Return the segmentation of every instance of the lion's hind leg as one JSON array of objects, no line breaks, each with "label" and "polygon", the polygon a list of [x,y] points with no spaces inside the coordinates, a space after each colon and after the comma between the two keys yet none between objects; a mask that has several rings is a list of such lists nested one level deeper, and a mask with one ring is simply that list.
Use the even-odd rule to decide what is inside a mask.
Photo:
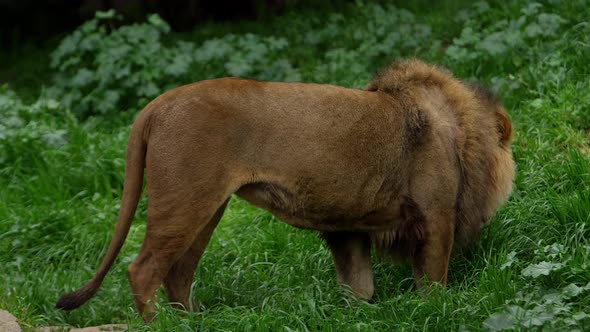
[{"label": "lion's hind leg", "polygon": [[[137,257],[130,265],[128,269],[128,276],[135,303],[140,313],[146,321],[150,320],[155,310],[153,302],[155,292],[170,273],[168,272],[173,268],[187,263],[178,263],[182,258],[193,246],[196,240],[204,240],[205,234],[212,232],[212,221],[216,221],[214,216],[220,207],[224,205],[230,193],[223,190],[223,186],[213,192],[205,193],[193,188],[215,188],[215,184],[210,183],[187,181],[181,185],[169,187],[160,187],[162,180],[153,182],[152,188],[148,187],[149,202],[147,227],[144,242]],[[167,288],[172,290],[173,300],[179,302],[188,307],[188,297],[183,293],[186,286],[177,287]],[[189,278],[186,268],[178,270],[186,274],[181,278],[172,277],[167,285],[171,284],[172,280],[185,279]],[[190,280],[183,283],[190,288]]]},{"label": "lion's hind leg", "polygon": [[371,267],[371,242],[368,233],[336,232],[324,232],[322,236],[330,249],[336,269],[337,279],[339,283],[350,287],[354,296],[360,299],[370,299],[374,292],[374,288]]},{"label": "lion's hind leg", "polygon": [[222,216],[229,201],[229,198],[217,210],[207,225],[197,232],[196,238],[190,247],[178,260],[171,268],[164,280],[164,284],[168,299],[173,304],[178,304],[183,309],[198,312],[198,306],[194,303],[190,303],[190,291],[195,270],[205,249],[208,244],[213,232]]}]

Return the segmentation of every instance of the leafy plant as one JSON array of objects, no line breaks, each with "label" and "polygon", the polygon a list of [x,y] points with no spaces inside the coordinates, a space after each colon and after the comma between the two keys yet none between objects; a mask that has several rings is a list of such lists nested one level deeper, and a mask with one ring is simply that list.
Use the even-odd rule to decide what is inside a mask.
[{"label": "leafy plant", "polygon": [[[503,71],[510,72],[530,64],[531,59],[539,59],[545,55],[545,51],[533,46],[539,45],[539,40],[543,39],[547,51],[553,52],[557,47],[550,45],[559,41],[561,34],[561,27],[568,21],[557,14],[542,11],[544,7],[542,4],[534,2],[529,3],[520,10],[520,17],[487,21],[495,15],[485,15],[491,10],[489,5],[483,1],[477,1],[470,10],[459,12],[456,18],[457,21],[465,21],[464,27],[459,37],[453,39],[453,43],[447,47],[445,52],[451,61],[473,69],[475,73],[481,73],[484,68],[491,68],[491,66],[499,66]],[[505,92],[518,88],[520,82],[504,77],[494,77],[492,81],[496,90]]]},{"label": "leafy plant", "polygon": [[155,14],[148,17],[147,22],[114,28],[114,23],[121,18],[113,10],[106,12],[98,12],[94,19],[87,22],[64,39],[52,54],[51,66],[58,71],[54,87],[48,90],[51,96],[60,97],[63,104],[83,116],[98,114],[111,114],[130,108],[139,109],[152,98],[173,87],[196,80],[226,76],[282,81],[300,81],[301,75],[282,54],[289,43],[283,38],[263,37],[252,34],[237,35],[233,34],[207,40],[198,49],[192,42],[178,41],[169,47],[163,41],[170,31],[168,24]]},{"label": "leafy plant", "polygon": [[215,38],[205,41],[194,53],[195,68],[206,78],[214,78],[228,75],[239,77],[273,81],[301,81],[301,76],[298,70],[292,66],[285,54],[289,44],[285,38],[269,37],[263,37],[250,33],[242,35],[229,34],[220,38]]},{"label": "leafy plant", "polygon": [[5,87],[0,87],[0,167],[4,165],[13,165],[21,163],[28,165],[34,164],[36,156],[46,149],[51,148],[59,148],[69,143],[68,135],[65,122],[74,122],[72,118],[59,116],[59,121],[55,116],[61,106],[55,99],[40,98],[34,103],[30,105],[24,104],[13,91]]},{"label": "leafy plant", "polygon": [[163,39],[170,31],[168,24],[155,14],[148,17],[147,23],[127,25],[117,28],[113,25],[121,18],[111,9],[107,12],[97,12],[96,17],[85,23],[62,41],[58,47],[51,55],[51,66],[58,71],[54,86],[49,91],[52,97],[60,96],[61,102],[67,107],[84,116],[95,114],[110,114],[130,108],[141,107],[149,100],[183,80],[192,62],[193,44],[189,42],[178,42],[168,47],[163,43]]},{"label": "leafy plant", "polygon": [[322,20],[318,27],[314,28],[311,21],[305,24],[313,26],[304,33],[295,36],[297,43],[325,51],[320,54],[315,67],[311,69],[310,75],[315,81],[324,82],[331,82],[338,81],[341,85],[354,86],[360,86],[369,79],[372,72],[400,57],[416,54],[423,48],[428,49],[433,46],[432,42],[431,26],[419,22],[414,14],[404,9],[400,9],[392,5],[383,6],[372,3],[363,4],[358,2],[356,9],[357,15],[349,18],[337,13],[328,16],[326,21]]},{"label": "leafy plant", "polygon": [[[171,33],[166,23],[153,16],[143,23],[122,26],[115,12],[103,12],[67,36],[52,55],[54,80],[46,91],[22,93],[22,85],[0,86],[0,307],[11,311],[29,327],[44,325],[84,326],[126,321],[132,330],[335,330],[386,331],[459,330],[589,330],[590,295],[590,139],[589,84],[590,34],[586,1],[481,1],[474,3],[464,0],[452,2],[456,15],[443,15],[416,1],[415,13],[380,2],[356,1],[340,12],[291,13],[266,22],[209,23],[188,34]],[[482,81],[500,90],[516,132],[512,147],[518,171],[512,198],[483,231],[481,241],[470,252],[458,251],[453,255],[447,288],[436,290],[426,299],[414,292],[411,268],[374,261],[375,302],[367,303],[349,299],[337,285],[329,252],[314,233],[295,230],[240,200],[233,198],[202,259],[194,281],[194,295],[203,313],[181,315],[160,299],[158,318],[150,325],[144,324],[132,308],[131,297],[123,283],[126,265],[134,259],[144,237],[147,199],[142,200],[122,253],[93,302],[69,314],[53,309],[57,296],[89,280],[108,244],[120,202],[128,130],[136,111],[154,96],[173,86],[225,75],[267,80],[321,82],[356,87],[365,85],[372,72],[399,57],[413,56],[445,66],[462,79]],[[31,53],[25,63],[38,61],[38,53]],[[442,1],[439,6],[448,7],[452,1]]]},{"label": "leafy plant", "polygon": [[[586,296],[590,290],[590,282],[585,284],[571,283],[560,289],[531,286],[524,290],[518,292],[516,297],[508,301],[502,311],[492,314],[483,322],[483,326],[490,331],[512,330],[518,328],[549,328],[553,330],[565,329],[570,330],[580,328],[590,321],[590,314],[583,309],[576,306],[575,298]],[[546,245],[535,251],[534,263],[529,264],[521,270],[521,276],[531,280],[546,278],[555,273],[568,274],[574,279],[578,269],[587,270],[590,266],[578,266],[577,263],[571,265],[572,258],[578,256],[562,244],[555,243],[550,245]],[[508,254],[506,262],[502,267],[503,270],[519,262],[514,251]],[[585,256],[590,255],[590,245],[580,249],[586,251]],[[550,283],[555,285],[556,281]]]}]

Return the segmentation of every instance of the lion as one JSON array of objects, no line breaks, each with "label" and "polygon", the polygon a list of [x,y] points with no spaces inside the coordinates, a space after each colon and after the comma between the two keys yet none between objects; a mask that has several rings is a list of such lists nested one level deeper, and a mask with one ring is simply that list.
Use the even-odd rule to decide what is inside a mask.
[{"label": "lion", "polygon": [[169,301],[187,309],[199,310],[189,299],[194,272],[232,194],[268,211],[287,224],[320,232],[331,252],[338,281],[351,289],[353,295],[361,299],[370,299],[374,291],[371,264],[371,248],[407,260],[412,266],[418,288],[431,283],[446,284],[449,258],[455,243],[464,243],[476,238],[481,228],[510,196],[515,170],[510,146],[512,126],[501,103],[485,90],[458,80],[445,70],[416,59],[396,62],[375,76],[364,90],[319,84],[264,82],[234,78],[207,80],[176,88],[161,95],[147,105],[134,122],[129,137],[122,201],[114,235],[103,260],[94,277],[81,288],[60,298],[57,307],[68,311],[87,302],[97,291],[124,243],[142,192],[144,168],[147,174],[148,215],[145,239],[138,255],[128,268],[128,277],[137,310],[148,321],[156,310],[152,300],[157,289],[163,284]]}]

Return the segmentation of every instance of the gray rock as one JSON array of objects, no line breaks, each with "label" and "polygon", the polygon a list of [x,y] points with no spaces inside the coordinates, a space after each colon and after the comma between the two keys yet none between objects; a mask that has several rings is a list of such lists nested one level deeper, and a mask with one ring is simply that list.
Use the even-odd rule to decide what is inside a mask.
[{"label": "gray rock", "polygon": [[0,310],[0,331],[5,332],[22,332],[22,330],[19,325],[16,318],[12,315],[6,311],[2,310]]},{"label": "gray rock", "polygon": [[125,325],[115,324],[106,324],[108,325],[96,326],[95,327],[77,328],[72,329],[68,332],[106,332],[104,331],[113,332],[120,332],[127,331],[127,327]]},{"label": "gray rock", "polygon": [[[41,332],[122,332],[127,331],[127,326],[123,324],[108,324],[106,325],[97,326],[91,327],[79,328],[75,328],[64,326],[50,326],[40,327],[36,328],[36,331]],[[12,315],[8,312],[0,309],[0,332],[22,332],[22,330],[18,323],[17,319]]]},{"label": "gray rock", "polygon": [[109,324],[105,325],[99,326],[80,328],[76,328],[56,326],[49,326],[37,328],[37,332],[120,332],[127,331],[126,325],[118,324]]}]

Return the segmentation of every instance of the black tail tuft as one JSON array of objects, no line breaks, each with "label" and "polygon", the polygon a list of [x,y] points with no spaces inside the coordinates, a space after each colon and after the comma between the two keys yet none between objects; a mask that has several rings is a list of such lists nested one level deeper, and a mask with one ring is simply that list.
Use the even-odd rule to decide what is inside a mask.
[{"label": "black tail tuft", "polygon": [[69,311],[75,309],[79,307],[88,301],[97,291],[100,285],[98,283],[91,281],[85,285],[81,288],[71,293],[64,294],[58,301],[56,305],[56,308]]}]

